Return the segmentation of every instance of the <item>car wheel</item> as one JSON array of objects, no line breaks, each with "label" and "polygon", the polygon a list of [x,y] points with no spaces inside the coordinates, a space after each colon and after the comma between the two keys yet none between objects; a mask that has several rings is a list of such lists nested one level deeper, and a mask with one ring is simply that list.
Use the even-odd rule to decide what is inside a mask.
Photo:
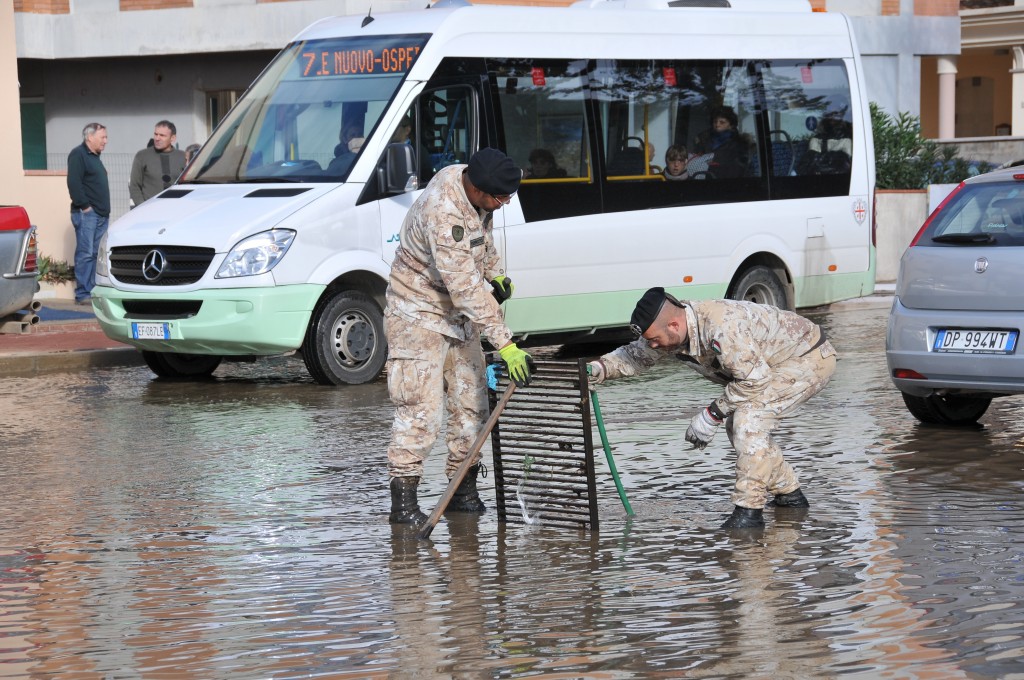
[{"label": "car wheel", "polygon": [[777,307],[781,309],[789,309],[786,292],[782,283],[772,270],[764,266],[755,266],[745,271],[728,292],[727,297],[734,300],[743,300]]},{"label": "car wheel", "polygon": [[972,425],[986,412],[992,400],[987,398],[953,395],[920,397],[901,393],[906,406],[912,415],[923,423],[959,426]]},{"label": "car wheel", "polygon": [[157,376],[167,378],[204,378],[210,376],[215,369],[219,366],[222,360],[222,356],[209,355],[170,353],[150,351],[142,351],[143,358],[148,366]]},{"label": "car wheel", "polygon": [[307,369],[316,382],[326,385],[361,384],[373,380],[381,371],[387,358],[387,351],[383,328],[383,314],[376,302],[367,295],[352,291],[339,291],[320,300],[315,310],[303,344],[302,355]]}]

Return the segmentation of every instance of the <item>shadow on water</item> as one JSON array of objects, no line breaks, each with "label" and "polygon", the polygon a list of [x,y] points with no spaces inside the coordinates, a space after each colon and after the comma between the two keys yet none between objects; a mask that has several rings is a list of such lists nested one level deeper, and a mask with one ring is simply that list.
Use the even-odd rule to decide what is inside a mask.
[{"label": "shadow on water", "polygon": [[[722,432],[705,452],[690,451],[682,438],[688,417],[718,394],[718,388],[666,363],[635,379],[602,386],[601,404],[617,464],[636,516],[626,518],[602,457],[598,456],[599,533],[496,522],[493,509],[481,517],[449,515],[426,542],[415,539],[415,528],[388,526],[385,454],[393,414],[384,383],[335,389],[314,385],[295,359],[222,366],[206,383],[158,382],[143,368],[7,379],[0,386],[0,517],[0,676],[98,676],[503,678],[794,677],[1004,678],[1021,672],[1024,628],[1021,532],[1024,435],[1019,399],[995,403],[976,430],[917,426],[887,380],[883,349],[886,309],[815,312],[842,356],[832,384],[780,428],[779,436],[813,506],[809,511],[767,510],[765,530],[727,535],[716,528],[729,512],[734,456]],[[443,442],[428,459],[420,496],[427,512],[445,489]],[[493,479],[480,481],[487,504],[493,507]]]}]

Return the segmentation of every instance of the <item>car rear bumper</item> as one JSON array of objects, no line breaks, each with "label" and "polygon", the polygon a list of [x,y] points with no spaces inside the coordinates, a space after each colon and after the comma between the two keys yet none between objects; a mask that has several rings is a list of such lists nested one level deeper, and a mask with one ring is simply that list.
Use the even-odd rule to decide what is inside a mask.
[{"label": "car rear bumper", "polygon": [[[1011,354],[964,354],[933,352],[931,348],[939,328],[1014,329],[1019,333],[1024,326],[1024,311],[1008,312],[912,309],[902,305],[900,299],[896,297],[889,319],[886,340],[886,358],[890,378],[900,391],[917,396],[927,396],[937,393],[975,393],[995,396],[1024,393],[1024,355],[1019,334],[1016,350]],[[909,369],[923,375],[925,379],[896,378],[892,375],[896,369]]]},{"label": "car rear bumper", "polygon": [[[141,293],[121,291],[107,286],[96,286],[92,292],[93,305],[99,325],[108,337],[144,350],[190,354],[213,354],[229,356],[264,355],[278,354],[298,349],[301,345],[314,307],[325,287],[321,285],[306,284],[289,286],[200,290],[188,293]],[[169,338],[164,340],[140,340],[133,337],[132,322],[167,323]],[[158,310],[162,303],[182,304],[188,302],[198,303],[195,313],[162,316],[158,313],[131,313],[125,305],[145,311],[148,305]]]}]

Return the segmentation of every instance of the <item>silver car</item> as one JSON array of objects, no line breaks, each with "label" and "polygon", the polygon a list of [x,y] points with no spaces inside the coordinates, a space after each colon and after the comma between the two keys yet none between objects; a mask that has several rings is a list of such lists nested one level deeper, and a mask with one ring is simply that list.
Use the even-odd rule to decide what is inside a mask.
[{"label": "silver car", "polygon": [[1020,331],[1024,323],[1024,168],[1010,168],[966,179],[929,217],[902,257],[886,338],[886,356],[890,376],[901,393],[909,411],[922,422],[952,425],[974,424],[986,411],[994,397],[1024,393],[1024,356],[1019,349]]},{"label": "silver car", "polygon": [[37,250],[34,226],[30,224],[26,211],[20,206],[0,206],[0,332],[11,332],[14,328],[19,332],[38,319],[33,312],[39,307],[33,305],[33,298],[39,287],[37,280]]}]

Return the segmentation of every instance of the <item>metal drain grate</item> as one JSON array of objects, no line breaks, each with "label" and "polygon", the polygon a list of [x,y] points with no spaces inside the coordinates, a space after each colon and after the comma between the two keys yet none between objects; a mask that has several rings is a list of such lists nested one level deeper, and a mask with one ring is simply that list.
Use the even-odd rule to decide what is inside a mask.
[{"label": "metal drain grate", "polygon": [[[526,523],[522,502],[529,518],[543,524],[598,529],[598,519],[590,406],[585,360],[571,361],[537,361],[530,386],[515,390],[492,432],[493,466],[499,521]],[[507,375],[499,377],[497,391],[490,394],[492,410],[508,384]]]}]

